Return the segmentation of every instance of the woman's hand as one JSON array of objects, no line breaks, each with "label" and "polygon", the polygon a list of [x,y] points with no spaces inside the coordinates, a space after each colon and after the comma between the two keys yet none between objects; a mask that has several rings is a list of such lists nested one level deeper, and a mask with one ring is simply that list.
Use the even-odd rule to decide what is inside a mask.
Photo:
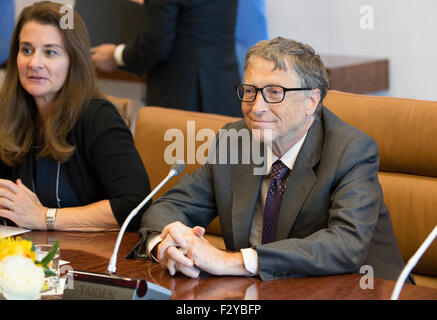
[{"label": "woman's hand", "polygon": [[48,209],[41,204],[35,193],[34,193],[23,184],[19,178],[16,183],[9,180],[0,179],[0,216],[9,219],[19,226],[22,227],[33,230],[46,230],[46,225],[45,216]]}]

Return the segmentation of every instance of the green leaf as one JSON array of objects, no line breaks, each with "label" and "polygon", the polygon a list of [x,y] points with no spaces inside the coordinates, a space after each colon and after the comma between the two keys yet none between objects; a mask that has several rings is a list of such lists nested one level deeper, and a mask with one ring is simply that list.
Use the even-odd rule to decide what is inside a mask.
[{"label": "green leaf", "polygon": [[45,277],[46,276],[57,276],[57,274],[49,269],[50,268],[44,268]]},{"label": "green leaf", "polygon": [[48,254],[42,259],[41,263],[44,268],[45,270],[48,264],[54,257],[59,247],[59,237],[55,242],[52,248]]}]

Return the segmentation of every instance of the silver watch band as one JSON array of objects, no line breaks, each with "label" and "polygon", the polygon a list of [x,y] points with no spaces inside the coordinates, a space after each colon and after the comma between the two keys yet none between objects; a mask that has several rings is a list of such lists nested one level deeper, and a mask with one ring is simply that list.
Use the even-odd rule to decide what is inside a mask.
[{"label": "silver watch band", "polygon": [[55,208],[49,208],[47,211],[46,215],[46,219],[47,229],[50,230],[54,230],[54,225],[56,218],[57,209]]}]

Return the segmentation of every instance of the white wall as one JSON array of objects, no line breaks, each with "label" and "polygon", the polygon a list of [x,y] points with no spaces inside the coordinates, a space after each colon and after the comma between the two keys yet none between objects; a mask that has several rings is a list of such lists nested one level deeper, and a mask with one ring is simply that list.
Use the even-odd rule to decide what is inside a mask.
[{"label": "white wall", "polygon": [[[381,57],[388,58],[390,62],[390,88],[387,93],[391,96],[422,99],[437,100],[437,21],[435,17],[437,13],[437,0],[431,0],[284,0],[266,0],[267,17],[270,37],[282,36],[308,43],[319,53],[372,57]],[[361,30],[360,21],[364,14],[360,14],[360,8],[365,5],[373,6],[374,13],[374,29]]]}]

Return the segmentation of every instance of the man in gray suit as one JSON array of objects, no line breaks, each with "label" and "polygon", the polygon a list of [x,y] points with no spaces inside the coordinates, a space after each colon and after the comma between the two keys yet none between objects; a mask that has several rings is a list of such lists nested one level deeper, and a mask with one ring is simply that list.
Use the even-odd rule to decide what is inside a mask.
[{"label": "man in gray suit", "polygon": [[[152,256],[173,275],[178,271],[190,277],[198,277],[200,270],[217,275],[259,275],[263,280],[310,275],[323,275],[359,272],[363,265],[371,266],[376,277],[395,280],[404,266],[377,176],[379,164],[378,147],[369,136],[343,122],[322,105],[328,87],[327,72],[320,58],[310,46],[291,40],[278,37],[272,40],[260,42],[251,48],[246,57],[244,84],[236,87],[241,102],[244,120],[226,125],[224,129],[237,131],[249,130],[255,141],[260,141],[268,150],[263,165],[268,169],[265,175],[254,174],[257,165],[252,157],[249,164],[239,163],[210,161],[192,174],[185,176],[144,214],[140,231],[143,239],[136,254]],[[221,227],[227,251],[217,249],[203,238],[205,228],[218,215],[220,219]],[[234,149],[226,149],[229,153],[236,152],[240,161],[252,147],[240,141]],[[222,149],[220,145],[228,145],[229,135],[219,134],[216,142],[217,160]]]}]

